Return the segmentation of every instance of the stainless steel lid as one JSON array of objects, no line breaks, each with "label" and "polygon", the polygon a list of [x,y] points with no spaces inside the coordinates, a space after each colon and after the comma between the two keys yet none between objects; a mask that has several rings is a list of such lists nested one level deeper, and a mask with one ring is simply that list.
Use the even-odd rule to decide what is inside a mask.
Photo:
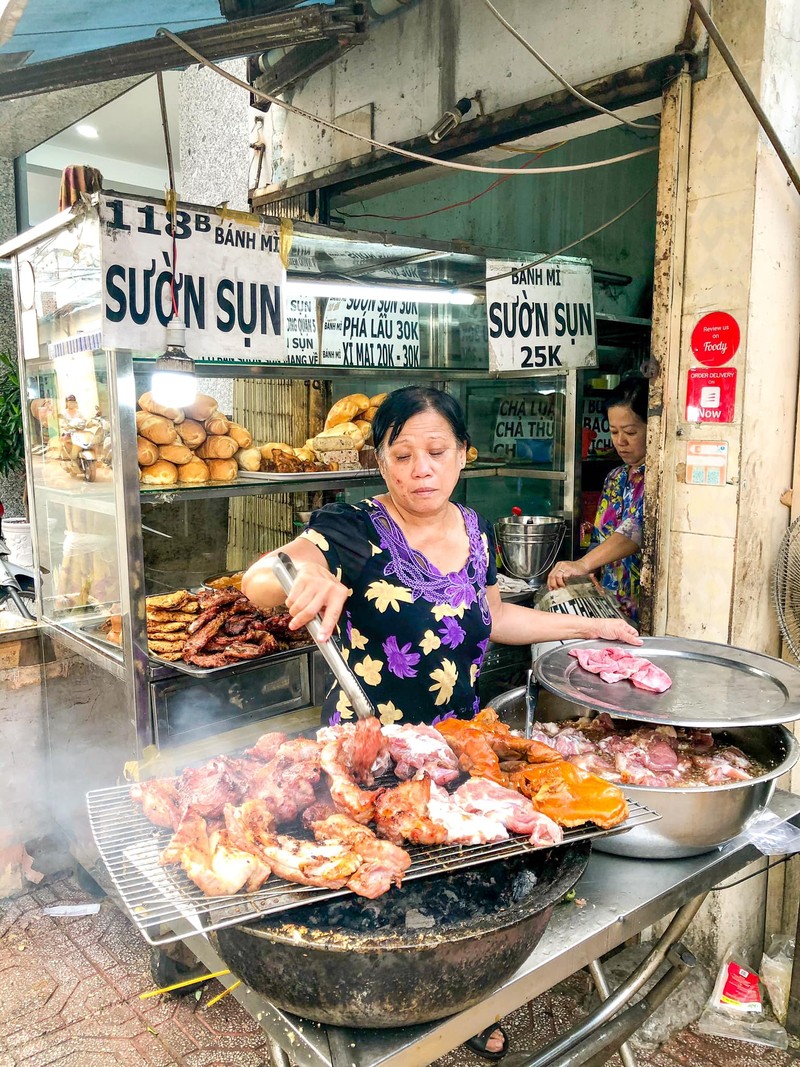
[{"label": "stainless steel lid", "polygon": [[[644,638],[644,645],[637,647],[602,641],[568,642],[544,652],[534,663],[535,678],[544,688],[568,701],[614,716],[660,724],[717,729],[730,725],[771,725],[800,719],[800,669],[773,657],[726,645],[680,638]],[[569,652],[571,648],[600,649],[614,647],[653,662],[672,678],[672,687],[659,695],[638,689],[626,680],[608,684],[597,675],[584,670]]]}]

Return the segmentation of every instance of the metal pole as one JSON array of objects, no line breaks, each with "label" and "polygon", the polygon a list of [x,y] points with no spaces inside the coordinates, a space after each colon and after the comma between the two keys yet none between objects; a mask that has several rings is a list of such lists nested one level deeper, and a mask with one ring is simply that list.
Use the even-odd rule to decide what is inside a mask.
[{"label": "metal pole", "polygon": [[690,0],[691,6],[697,14],[755,115],[788,174],[796,190],[800,193],[800,175],[794,166],[776,131],[769,120],[714,22],[701,0]]},{"label": "metal pole", "polygon": [[551,1067],[557,1057],[572,1049],[576,1043],[592,1032],[600,1025],[606,1022],[648,981],[661,965],[673,945],[684,933],[708,894],[704,893],[686,904],[676,912],[667,928],[653,950],[625,982],[620,985],[598,1008],[553,1042],[538,1051],[534,1059],[525,1062],[524,1067]]},{"label": "metal pole", "polygon": [[164,135],[167,160],[170,192],[175,190],[175,184],[172,151],[163,79],[163,74],[159,70],[156,75],[158,92],[162,123]]},{"label": "metal pole", "polygon": [[291,1062],[287,1054],[272,1036],[268,1035],[268,1043],[272,1067],[292,1067]]},{"label": "metal pole", "polygon": [[[589,964],[589,971],[599,996],[602,1001],[607,1000],[610,994],[610,989],[600,960],[596,960]],[[638,1067],[633,1051],[626,1041],[620,1045],[619,1052],[620,1057],[624,1067]]]}]

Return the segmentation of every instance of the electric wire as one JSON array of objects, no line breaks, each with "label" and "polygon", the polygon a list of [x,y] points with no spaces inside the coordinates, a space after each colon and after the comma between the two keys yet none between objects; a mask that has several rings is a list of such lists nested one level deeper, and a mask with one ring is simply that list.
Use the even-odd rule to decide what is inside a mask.
[{"label": "electric wire", "polygon": [[658,151],[657,145],[610,158],[580,164],[522,170],[518,168],[499,168],[460,163],[429,156],[376,140],[365,135],[341,127],[332,122],[252,86],[205,57],[171,30],[161,27],[155,36],[168,38],[196,61],[252,95],[288,112],[302,117],[336,133],[341,134],[392,154],[426,164],[457,171],[490,174],[529,175],[579,172],[621,162]]},{"label": "electric wire", "polygon": [[[565,253],[567,251],[586,240],[596,235],[612,225],[632,210],[657,188],[656,182],[647,189],[634,201],[611,218],[595,228],[557,250],[528,263],[518,266],[504,273],[485,278],[480,284],[502,280],[515,273],[535,267]],[[462,284],[461,288],[471,288],[479,283]]]},{"label": "electric wire", "polygon": [[612,118],[616,121],[634,130],[643,130],[656,134],[659,130],[658,125],[651,125],[628,120],[583,95],[564,78],[533,46],[498,10],[490,0],[483,0],[484,4],[491,13],[501,24],[565,89],[577,99],[589,107]]},{"label": "electric wire", "polygon": [[736,887],[753,878],[767,873],[774,868],[782,864],[786,864],[796,856],[793,855],[786,855],[770,863],[765,867],[760,869],[734,881],[714,887],[715,892]]}]

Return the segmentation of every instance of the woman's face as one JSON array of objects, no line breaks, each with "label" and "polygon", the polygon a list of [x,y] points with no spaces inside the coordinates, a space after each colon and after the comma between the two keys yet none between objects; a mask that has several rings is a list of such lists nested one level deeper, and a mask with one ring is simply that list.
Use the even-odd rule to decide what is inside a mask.
[{"label": "woman's face", "polygon": [[465,462],[466,446],[458,443],[447,420],[432,408],[408,418],[393,444],[383,446],[379,460],[379,467],[393,501],[398,508],[414,514],[433,514],[448,502]]},{"label": "woman's face", "polygon": [[618,454],[625,464],[635,466],[641,464],[645,457],[647,428],[646,424],[629,406],[616,406],[609,409],[608,416],[611,434],[612,442]]}]

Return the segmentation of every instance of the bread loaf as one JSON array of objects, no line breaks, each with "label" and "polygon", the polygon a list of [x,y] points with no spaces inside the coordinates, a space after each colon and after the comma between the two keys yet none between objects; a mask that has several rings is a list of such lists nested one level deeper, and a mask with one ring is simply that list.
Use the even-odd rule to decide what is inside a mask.
[{"label": "bread loaf", "polygon": [[229,482],[235,480],[238,474],[238,465],[234,459],[212,459],[208,461],[209,476],[211,480]]},{"label": "bread loaf", "polygon": [[218,406],[217,402],[214,398],[204,394],[198,394],[193,404],[184,408],[186,417],[202,422],[211,417],[218,410]]},{"label": "bread loaf", "polygon": [[204,426],[207,433],[215,435],[227,435],[230,424],[227,418],[219,413],[216,413],[205,420]]},{"label": "bread loaf", "polygon": [[387,391],[375,395],[369,398],[369,402],[367,407],[376,408],[385,400],[388,395]]},{"label": "bread loaf", "polygon": [[358,415],[359,411],[358,404],[349,396],[342,398],[334,403],[327,416],[325,422],[325,428],[330,428],[344,422],[349,422]]},{"label": "bread loaf", "polygon": [[164,406],[157,403],[153,400],[152,393],[146,392],[138,399],[139,407],[143,410],[150,413],[160,415],[169,419],[177,424],[183,421],[185,417],[183,410],[179,408],[169,407]]},{"label": "bread loaf", "polygon": [[210,475],[208,465],[200,458],[194,456],[189,462],[178,467],[178,481],[181,483],[204,483],[210,479]]},{"label": "bread loaf", "polygon": [[371,424],[378,409],[378,406],[370,406],[362,416],[362,420],[370,423]]},{"label": "bread loaf", "polygon": [[[365,434],[352,422],[344,422],[321,432],[314,440],[316,442],[329,438],[338,438],[345,437],[349,439],[349,444],[345,447],[353,447],[357,449],[363,447],[365,440]],[[313,447],[317,449],[319,446],[315,443]]]},{"label": "bread loaf", "polygon": [[178,435],[185,445],[192,449],[196,449],[206,440],[207,434],[203,424],[193,419],[187,419],[175,427]]},{"label": "bread loaf", "polygon": [[201,458],[206,460],[221,459],[230,459],[235,455],[238,450],[238,446],[236,442],[233,438],[224,435],[220,436],[210,435],[206,440],[195,452]]},{"label": "bread loaf", "polygon": [[372,428],[370,422],[362,419],[357,419],[354,424],[361,432],[363,435],[365,443],[371,438]]},{"label": "bread loaf", "polygon": [[261,451],[257,448],[242,448],[236,454],[235,458],[239,468],[247,471],[256,472],[260,470],[261,460]]},{"label": "bread loaf", "polygon": [[176,428],[172,421],[162,416],[143,411],[136,412],[136,424],[138,434],[156,444],[161,445],[171,444],[177,440],[178,436]]},{"label": "bread loaf", "polygon": [[231,436],[237,443],[240,449],[249,449],[253,443],[252,435],[242,426],[233,422],[229,422],[228,436]]},{"label": "bread loaf", "polygon": [[141,436],[137,436],[137,454],[138,462],[141,467],[149,466],[155,463],[159,458],[158,451],[158,447],[152,442]]},{"label": "bread loaf", "polygon": [[159,460],[153,464],[142,469],[140,473],[140,480],[142,484],[163,486],[176,484],[178,477],[178,468],[173,464],[164,460]]},{"label": "bread loaf", "polygon": [[172,463],[179,466],[188,463],[194,458],[193,453],[185,444],[178,443],[158,447],[158,458]]}]

